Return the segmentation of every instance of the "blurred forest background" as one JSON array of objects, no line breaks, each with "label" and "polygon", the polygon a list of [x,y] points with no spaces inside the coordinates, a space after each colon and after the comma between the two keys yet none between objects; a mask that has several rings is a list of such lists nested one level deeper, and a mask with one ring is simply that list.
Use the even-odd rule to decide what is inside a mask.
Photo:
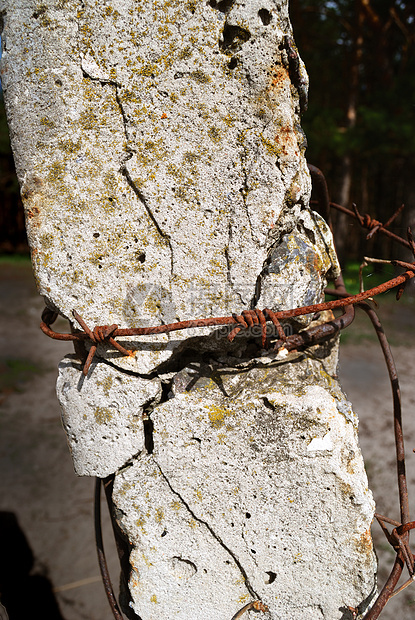
[{"label": "blurred forest background", "polygon": [[[307,160],[322,170],[327,179],[332,200],[348,208],[354,201],[362,213],[366,212],[384,223],[403,202],[406,208],[390,229],[404,236],[408,224],[415,228],[415,3],[411,0],[290,0],[290,11],[295,40],[308,72],[310,81],[308,110],[303,115],[302,124],[308,140]],[[358,226],[345,216],[333,213],[337,248],[341,263],[361,259],[363,254],[385,258],[399,258],[402,251],[380,234],[368,243]]]},{"label": "blurred forest background", "polygon": [[[360,210],[384,222],[403,202],[407,206],[391,228],[399,234],[404,234],[407,226],[415,227],[415,4],[412,0],[290,0],[290,11],[296,43],[310,78],[309,105],[301,120],[308,140],[307,160],[323,171],[327,179],[332,200],[348,207],[355,201]],[[0,254],[28,253],[23,214],[10,146],[4,109],[1,104],[0,117]],[[334,213],[337,249],[343,266],[347,262],[359,261],[364,254],[385,258],[400,258],[403,250],[392,246],[389,240],[379,235],[368,243],[358,226],[345,216]]]},{"label": "blurred forest background", "polygon": [[25,230],[23,206],[21,201],[19,187],[15,171],[3,101],[3,96],[0,90],[0,254],[28,254],[29,252]]}]

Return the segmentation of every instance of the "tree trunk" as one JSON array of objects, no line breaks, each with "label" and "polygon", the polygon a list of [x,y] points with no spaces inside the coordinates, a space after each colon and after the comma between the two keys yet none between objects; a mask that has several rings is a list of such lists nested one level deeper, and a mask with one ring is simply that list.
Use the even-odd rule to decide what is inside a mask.
[{"label": "tree trunk", "polygon": [[[76,310],[91,329],[97,325],[144,326],[202,317],[225,316],[255,307],[282,309],[320,302],[327,279],[339,273],[326,223],[309,208],[310,183],[299,122],[308,80],[292,43],[286,0],[183,0],[65,1],[4,0],[2,81],[39,293],[78,329],[72,310]],[[357,420],[336,381],[337,340],[295,353],[263,350],[256,329],[245,330],[230,344],[225,329],[197,328],[124,341],[136,354],[128,357],[102,343],[86,378],[76,353],[61,362],[57,390],[77,475],[113,476],[113,516],[128,545],[130,571],[124,571],[123,609],[132,619],[228,620],[246,603],[257,598],[269,607],[266,618],[347,618],[347,606],[366,609],[375,593],[375,564],[369,530],[374,508],[357,441]],[[288,331],[306,327],[314,317],[303,317],[285,327]]]}]

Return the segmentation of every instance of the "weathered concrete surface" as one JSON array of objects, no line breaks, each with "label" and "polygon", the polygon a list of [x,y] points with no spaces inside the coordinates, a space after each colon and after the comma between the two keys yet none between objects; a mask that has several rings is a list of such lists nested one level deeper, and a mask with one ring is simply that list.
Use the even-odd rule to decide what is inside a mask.
[{"label": "weathered concrete surface", "polygon": [[[69,1],[2,0],[2,80],[38,286],[48,304],[73,322],[72,311],[76,309],[88,324],[152,325],[190,318],[226,315],[252,307],[289,308],[321,300],[326,280],[337,276],[338,266],[327,225],[309,209],[310,182],[304,157],[305,140],[298,121],[306,77],[301,61],[293,62],[287,36],[291,36],[287,2],[274,0],[153,0]],[[123,604],[133,618],[169,620],[228,619],[252,596],[269,605],[269,618],[347,618],[347,605],[364,607],[374,588],[374,561],[368,529],[374,511],[356,438],[356,422],[335,381],[336,343],[312,348],[305,358],[262,353],[255,334],[242,334],[230,345],[223,330],[199,330],[138,339],[125,345],[138,350],[135,359],[101,347],[88,377],[82,378],[80,359],[64,358],[57,389],[77,473],[103,477],[115,473],[113,501],[117,520],[128,541],[132,574]],[[307,326],[312,316],[292,322],[292,330]]]},{"label": "weathered concrete surface", "polygon": [[135,613],[146,619],[164,618],[229,620],[244,603],[257,597],[269,606],[269,618],[343,618],[348,604],[363,611],[373,594],[375,565],[370,533],[374,506],[367,483],[356,435],[357,419],[336,383],[318,361],[294,353],[285,361],[252,361],[243,368],[197,365],[185,368],[173,379],[171,398],[153,410],[154,449],[151,455],[144,454],[117,475],[114,493],[120,527],[134,544],[130,587]]},{"label": "weathered concrete surface", "polygon": [[[75,308],[90,326],[117,323],[124,326],[139,326],[190,318],[229,314],[251,306],[267,259],[280,235],[291,232],[296,218],[308,202],[310,184],[303,154],[306,143],[299,124],[299,97],[290,79],[284,36],[289,30],[287,5],[268,0],[247,3],[170,0],[108,3],[71,1],[61,4],[47,0],[40,5],[33,0],[3,0],[4,13],[2,79],[36,276],[41,294],[73,322],[72,312]],[[115,354],[114,363],[145,373],[165,358],[186,334],[176,333],[172,336],[149,337],[139,348],[138,361]],[[274,308],[300,304],[303,294],[270,291]],[[320,264],[313,272],[316,288],[321,291],[329,264]],[[302,244],[295,246],[297,254],[303,252]]]},{"label": "weathered concrete surface", "polygon": [[64,358],[59,366],[59,374],[57,382],[57,390],[62,410],[62,418],[74,464],[75,472],[80,475],[105,477],[115,472],[127,462],[145,449],[143,420],[145,408],[161,399],[161,382],[157,378],[150,380],[118,372],[115,368],[109,365],[99,364],[95,366],[92,375],[87,379],[81,374],[79,361],[73,354]]}]

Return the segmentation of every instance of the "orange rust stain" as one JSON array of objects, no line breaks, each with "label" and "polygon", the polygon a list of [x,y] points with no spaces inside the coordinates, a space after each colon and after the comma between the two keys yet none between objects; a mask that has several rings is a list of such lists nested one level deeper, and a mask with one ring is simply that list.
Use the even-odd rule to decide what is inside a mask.
[{"label": "orange rust stain", "polygon": [[167,114],[165,113],[163,113],[161,117],[161,119],[166,119],[167,118]]},{"label": "orange rust stain", "polygon": [[360,549],[362,549],[367,552],[372,552],[373,548],[372,538],[371,536],[370,529],[369,529],[362,533],[360,537],[359,544]]},{"label": "orange rust stain", "polygon": [[274,88],[283,87],[286,81],[290,82],[290,80],[287,68],[282,65],[278,65],[273,67],[271,71],[271,81],[270,88]]},{"label": "orange rust stain", "polygon": [[42,179],[35,177],[29,181],[24,187],[21,194],[23,201],[28,200],[36,193],[40,192],[43,185]]},{"label": "orange rust stain", "polygon": [[298,151],[296,150],[298,146],[296,135],[294,131],[290,125],[286,125],[280,127],[279,133],[275,136],[275,140],[279,146],[283,154],[288,155],[288,153],[293,151],[296,156],[298,155]]},{"label": "orange rust stain", "polygon": [[39,215],[40,211],[40,209],[36,206],[32,207],[34,208],[28,209],[27,213],[27,217],[30,219],[31,219],[36,216]]}]

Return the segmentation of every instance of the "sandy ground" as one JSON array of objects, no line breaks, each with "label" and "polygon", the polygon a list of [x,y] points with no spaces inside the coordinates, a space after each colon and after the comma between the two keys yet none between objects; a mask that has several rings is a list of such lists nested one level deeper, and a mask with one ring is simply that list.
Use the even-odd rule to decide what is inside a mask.
[{"label": "sandy ground", "polygon": [[[0,262],[0,371],[0,587],[4,604],[9,605],[10,620],[30,619],[55,620],[112,620],[111,614],[100,578],[94,543],[92,510],[93,480],[75,476],[60,420],[60,413],[54,390],[58,362],[70,348],[68,344],[50,340],[41,333],[38,327],[43,304],[36,292],[29,263],[8,264]],[[396,484],[390,389],[385,368],[376,343],[363,317],[350,327],[341,348],[340,375],[344,389],[360,418],[360,439],[370,482],[377,504],[378,511],[395,519],[399,518]],[[412,389],[415,355],[409,348],[411,333],[415,324],[415,303],[408,301],[400,306],[387,302],[380,313],[385,319],[385,331],[390,333],[401,382],[404,411],[408,479],[413,515],[415,507],[415,420],[413,414],[415,395]],[[415,585],[391,600],[381,616],[385,620],[408,620],[415,615]],[[378,527],[374,524],[373,533],[380,563],[379,581],[382,585],[392,564],[394,555]],[[108,518],[104,519],[104,530],[107,553],[115,587],[118,579],[118,562]],[[66,332],[66,324],[62,321],[58,327]],[[103,500],[103,511],[106,516],[106,507]]]},{"label": "sandy ground", "polygon": [[[37,295],[29,263],[11,266],[0,264],[0,311],[1,315],[0,350],[1,388],[0,417],[0,585],[3,603],[10,608],[10,620],[32,617],[47,620],[112,620],[112,616],[101,581],[94,543],[93,516],[94,480],[75,476],[60,419],[60,410],[55,393],[57,364],[70,347],[67,343],[53,341],[44,336],[38,327],[44,301]],[[115,584],[118,578],[118,562],[107,518],[105,526],[108,553]],[[66,323],[62,320],[59,329],[67,331]],[[108,514],[103,500],[102,505],[103,514]],[[11,605],[17,607],[12,616]]]}]

